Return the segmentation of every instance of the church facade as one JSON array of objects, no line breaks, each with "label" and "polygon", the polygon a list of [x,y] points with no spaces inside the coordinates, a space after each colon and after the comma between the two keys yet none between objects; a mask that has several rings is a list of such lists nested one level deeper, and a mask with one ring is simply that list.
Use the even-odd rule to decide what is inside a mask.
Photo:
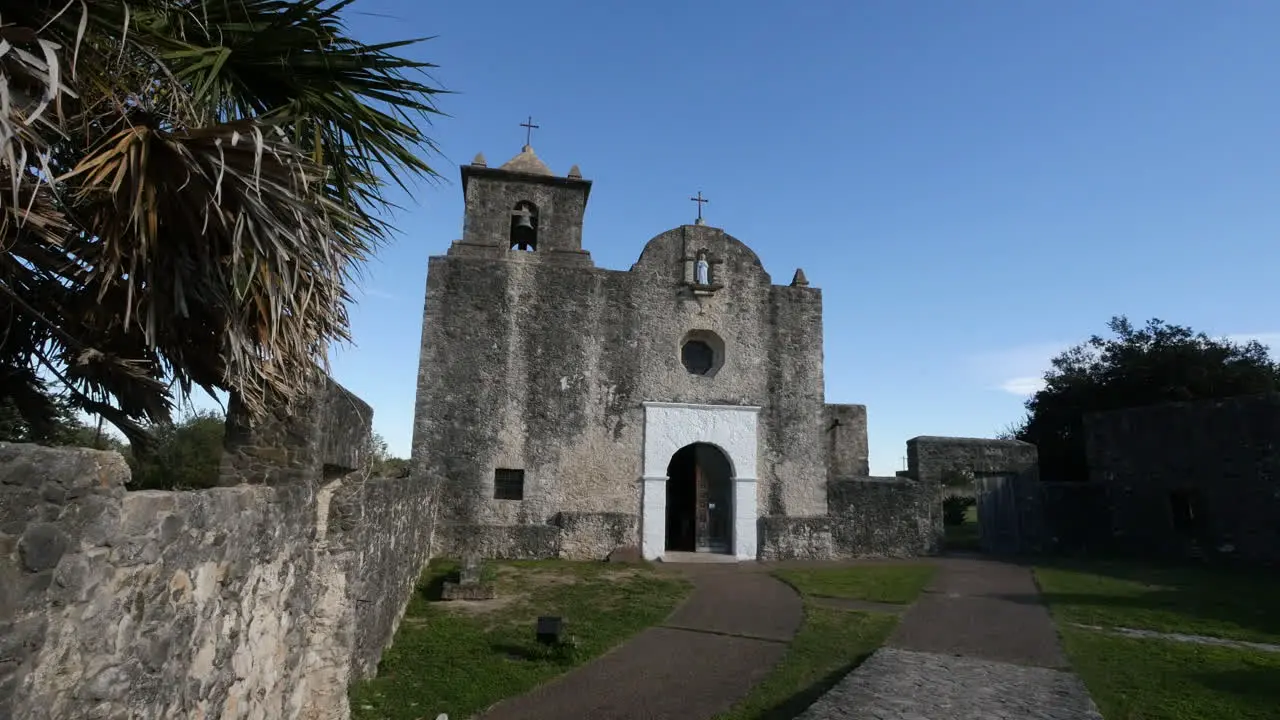
[{"label": "church facade", "polygon": [[583,242],[583,218],[592,185],[576,167],[558,176],[527,145],[518,156],[492,169],[481,155],[460,170],[466,206],[462,237],[429,262],[413,445],[414,473],[434,487],[438,553],[478,552],[491,557],[601,558],[618,547],[636,547],[650,560],[694,551],[738,558],[921,554],[936,549],[941,529],[935,485],[896,478],[868,478],[865,407],[824,402],[822,294],[798,270],[790,284],[775,284],[752,249],[724,231],[699,221],[660,233],[647,242],[629,271],[597,268]]}]

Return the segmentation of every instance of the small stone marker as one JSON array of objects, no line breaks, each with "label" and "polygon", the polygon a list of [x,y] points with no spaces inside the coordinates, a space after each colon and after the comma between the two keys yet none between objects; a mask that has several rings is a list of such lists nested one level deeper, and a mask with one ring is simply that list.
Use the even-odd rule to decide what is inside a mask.
[{"label": "small stone marker", "polygon": [[442,600],[486,600],[495,598],[495,592],[491,583],[485,583],[481,581],[483,564],[480,558],[472,553],[463,557],[458,583],[445,581],[442,591]]}]

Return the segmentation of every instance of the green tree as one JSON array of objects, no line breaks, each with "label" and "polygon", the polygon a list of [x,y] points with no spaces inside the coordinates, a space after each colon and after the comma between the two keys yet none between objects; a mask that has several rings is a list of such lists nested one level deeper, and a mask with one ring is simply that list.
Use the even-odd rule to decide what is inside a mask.
[{"label": "green tree", "polygon": [[148,427],[166,427],[176,406],[195,388],[232,390],[255,416],[308,390],[331,343],[348,339],[348,279],[392,230],[379,216],[391,205],[387,185],[436,175],[423,157],[435,149],[423,129],[436,112],[433,96],[441,92],[425,73],[432,65],[400,55],[416,41],[365,44],[350,36],[342,18],[354,0],[0,0],[0,214],[0,398],[33,424],[54,413],[37,386],[41,374],[53,375],[75,409],[108,419],[139,449],[148,441]]},{"label": "green tree", "polygon": [[374,432],[370,439],[371,448],[370,453],[370,469],[372,475],[393,478],[407,477],[409,470],[409,460],[391,456],[385,439],[380,433]]},{"label": "green tree", "polygon": [[1045,387],[1026,401],[1026,418],[1012,430],[1015,438],[1038,445],[1042,479],[1048,481],[1075,481],[1088,479],[1082,418],[1088,413],[1169,402],[1229,397],[1280,390],[1280,366],[1270,358],[1267,347],[1256,341],[1238,343],[1209,336],[1153,318],[1144,327],[1136,328],[1124,317],[1115,317],[1107,324],[1115,338],[1095,336],[1057,356],[1045,376]]},{"label": "green tree", "polygon": [[151,429],[152,440],[147,453],[130,453],[126,455],[132,470],[131,489],[197,489],[213,487],[218,484],[218,473],[224,449],[225,416],[213,411],[193,412],[179,421],[160,424]]}]

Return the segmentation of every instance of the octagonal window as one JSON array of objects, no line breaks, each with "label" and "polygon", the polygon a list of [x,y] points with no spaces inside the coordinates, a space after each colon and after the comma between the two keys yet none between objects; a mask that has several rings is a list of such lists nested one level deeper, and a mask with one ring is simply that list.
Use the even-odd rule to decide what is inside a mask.
[{"label": "octagonal window", "polygon": [[690,374],[704,376],[713,376],[723,364],[724,358],[724,345],[722,340],[711,331],[699,330],[688,333],[681,344],[681,363]]}]

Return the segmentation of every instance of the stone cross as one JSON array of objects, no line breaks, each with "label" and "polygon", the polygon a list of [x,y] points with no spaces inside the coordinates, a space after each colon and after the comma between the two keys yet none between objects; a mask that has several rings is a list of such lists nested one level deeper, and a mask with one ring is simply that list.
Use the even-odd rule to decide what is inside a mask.
[{"label": "stone cross", "polygon": [[531,144],[531,133],[533,129],[540,129],[540,126],[532,123],[532,118],[530,115],[526,122],[521,124],[520,126],[526,128],[526,141],[525,145],[527,146]]},{"label": "stone cross", "polygon": [[705,222],[702,216],[702,205],[709,202],[709,200],[702,197],[701,191],[699,191],[695,197],[691,197],[690,200],[696,202],[698,207],[697,218],[695,224],[701,225]]}]

